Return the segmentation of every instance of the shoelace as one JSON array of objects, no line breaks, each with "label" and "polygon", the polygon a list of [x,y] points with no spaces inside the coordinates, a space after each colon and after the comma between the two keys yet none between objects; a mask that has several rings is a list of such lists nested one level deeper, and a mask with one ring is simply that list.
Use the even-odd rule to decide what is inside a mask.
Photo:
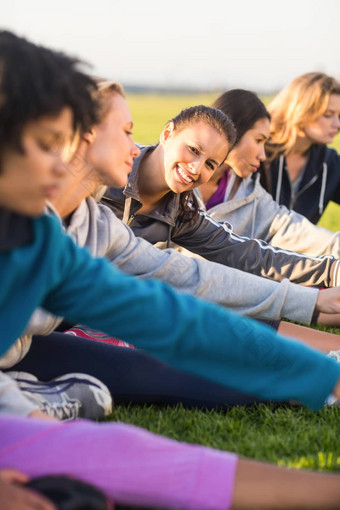
[{"label": "shoelace", "polygon": [[41,410],[50,416],[64,421],[67,420],[71,420],[75,419],[79,417],[80,403],[79,401],[70,402],[58,404],[52,404],[48,402],[41,402]]}]

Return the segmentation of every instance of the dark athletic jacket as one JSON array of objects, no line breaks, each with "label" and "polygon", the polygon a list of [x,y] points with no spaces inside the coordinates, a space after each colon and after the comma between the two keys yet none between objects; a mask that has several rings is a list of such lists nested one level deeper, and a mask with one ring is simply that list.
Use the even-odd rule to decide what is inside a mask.
[{"label": "dark athletic jacket", "polygon": [[240,236],[233,233],[232,227],[228,222],[219,223],[202,210],[189,222],[181,223],[177,220],[181,212],[180,205],[180,194],[176,194],[170,191],[157,209],[148,214],[136,214],[142,205],[138,187],[138,171],[142,160],[155,146],[142,147],[140,156],[135,159],[133,169],[129,177],[128,183],[125,188],[111,188],[107,191],[105,203],[111,207],[117,216],[129,224],[136,236],[142,237],[152,243],[172,241],[181,246],[210,260],[278,281],[287,278],[294,282],[317,287],[321,286],[328,287],[340,284],[340,261],[331,256],[317,257],[309,256],[273,247],[261,240]]},{"label": "dark athletic jacket", "polygon": [[312,222],[316,224],[320,218],[329,201],[333,201],[340,204],[340,156],[334,149],[330,149],[325,145],[319,145],[315,144],[310,149],[309,156],[303,177],[300,183],[297,194],[293,198],[290,179],[286,166],[286,161],[284,156],[280,156],[271,163],[270,167],[268,184],[262,182],[278,203],[296,211],[306,217]]}]

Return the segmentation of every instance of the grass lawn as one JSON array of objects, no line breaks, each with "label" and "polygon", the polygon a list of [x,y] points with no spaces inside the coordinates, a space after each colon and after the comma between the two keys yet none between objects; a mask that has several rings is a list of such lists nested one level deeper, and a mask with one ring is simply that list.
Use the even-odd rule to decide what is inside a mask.
[{"label": "grass lawn", "polygon": [[[327,408],[315,413],[299,407],[294,408],[272,405],[261,405],[248,408],[238,407],[231,409],[227,412],[188,410],[181,407],[174,408],[151,406],[116,406],[111,420],[126,422],[137,425],[159,434],[184,441],[206,445],[216,448],[237,452],[241,455],[286,466],[327,471],[340,471],[340,408]],[[196,104],[210,104],[218,94],[186,96],[127,95],[135,124],[134,131],[134,139],[141,144],[156,143],[163,126],[166,122],[183,108]],[[323,227],[336,231],[340,229],[340,206],[331,203],[327,208],[320,222]],[[340,150],[340,136],[334,145]],[[332,328],[332,332],[340,333],[340,329]]]}]

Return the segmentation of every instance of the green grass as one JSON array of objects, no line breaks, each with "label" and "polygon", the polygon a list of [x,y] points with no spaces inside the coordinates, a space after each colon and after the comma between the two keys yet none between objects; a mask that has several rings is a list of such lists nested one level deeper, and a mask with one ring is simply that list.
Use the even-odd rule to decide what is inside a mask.
[{"label": "green grass", "polygon": [[[289,407],[270,405],[253,406],[247,408],[239,406],[226,412],[211,411],[187,410],[180,406],[174,408],[158,406],[116,406],[111,419],[138,425],[156,433],[175,439],[236,452],[241,455],[260,460],[269,461],[280,465],[326,471],[340,471],[340,437],[339,430],[340,408],[330,408],[314,413],[300,407]],[[183,108],[196,104],[210,104],[218,94],[191,96],[161,95],[128,95],[128,100],[135,123],[134,137],[137,142],[147,144],[156,142],[165,123]],[[335,231],[340,230],[340,205],[329,204],[320,222],[321,225]],[[340,334],[340,329],[319,328]],[[340,136],[335,145],[340,150]]]},{"label": "green grass", "polygon": [[236,452],[243,456],[250,457],[258,460],[274,462],[280,465],[332,471],[340,471],[339,409],[333,408],[324,409],[316,413],[301,408],[260,404],[247,408],[239,406],[231,409],[227,412],[191,410],[187,410],[182,407],[131,406],[127,407],[119,406],[114,413],[115,420],[136,425],[173,439],[202,444],[214,448]]},{"label": "green grass", "polygon": [[176,95],[156,95],[150,94],[141,95],[129,94],[127,98],[134,121],[134,138],[137,143],[146,144],[152,144],[158,142],[160,134],[166,123],[169,120],[179,113],[182,109],[199,104],[203,104],[210,105],[218,94]]}]

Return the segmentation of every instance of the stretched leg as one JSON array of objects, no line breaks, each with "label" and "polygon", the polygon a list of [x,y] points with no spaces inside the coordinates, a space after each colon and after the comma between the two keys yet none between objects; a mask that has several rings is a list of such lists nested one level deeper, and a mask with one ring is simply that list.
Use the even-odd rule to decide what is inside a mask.
[{"label": "stretched leg", "polygon": [[340,476],[284,468],[246,459],[240,459],[237,466],[232,508],[239,509],[259,509],[263,510],[270,509],[300,509],[304,508],[313,509],[340,508]]},{"label": "stretched leg", "polygon": [[10,369],[32,373],[40,380],[46,381],[70,372],[82,372],[98,378],[109,388],[115,403],[162,403],[172,405],[181,403],[186,407],[212,408],[239,405],[247,405],[264,401],[257,398],[217,384],[204,379],[172,368],[154,358],[142,350],[119,347],[56,332],[48,336],[37,336],[33,337],[31,348],[23,360]]},{"label": "stretched leg", "polygon": [[340,350],[340,335],[328,333],[311,328],[306,327],[294,324],[283,321],[281,321],[278,331],[280,335],[296,339],[301,341],[310,347],[314,348],[327,353],[332,350]]},{"label": "stretched leg", "polygon": [[0,469],[5,467],[25,471],[30,477],[57,474],[70,475],[97,486],[116,502],[123,504],[202,510],[211,510],[256,508],[261,509],[298,508],[339,508],[340,494],[340,475],[328,475],[310,472],[300,472],[244,459],[238,460],[236,455],[201,446],[182,443],[161,437],[130,425],[110,423],[101,424],[85,421],[65,423],[55,423],[16,417],[2,417],[0,421]]},{"label": "stretched leg", "polygon": [[340,314],[328,314],[320,313],[318,319],[318,324],[326,325],[327,326],[340,327]]}]

